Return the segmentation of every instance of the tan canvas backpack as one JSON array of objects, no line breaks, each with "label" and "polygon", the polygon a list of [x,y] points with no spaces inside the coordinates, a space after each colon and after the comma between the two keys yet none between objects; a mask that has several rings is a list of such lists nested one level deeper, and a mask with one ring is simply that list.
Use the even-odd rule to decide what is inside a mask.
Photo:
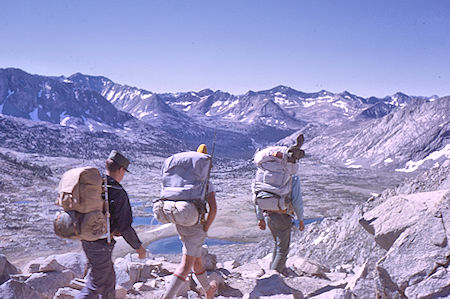
[{"label": "tan canvas backpack", "polygon": [[57,204],[65,210],[58,213],[54,222],[54,230],[57,235],[64,238],[85,240],[92,241],[97,240],[105,234],[107,230],[107,221],[105,213],[105,201],[102,196],[104,185],[104,181],[97,168],[91,167],[82,167],[69,170],[64,173],[59,183]]},{"label": "tan canvas backpack", "polygon": [[80,168],[75,168],[65,172],[60,180],[58,190],[59,195],[57,204],[63,207],[65,211],[71,211],[73,210],[82,213],[86,213],[98,210],[103,210],[104,201],[102,198],[102,187],[103,179],[97,168],[91,167],[82,167]]}]

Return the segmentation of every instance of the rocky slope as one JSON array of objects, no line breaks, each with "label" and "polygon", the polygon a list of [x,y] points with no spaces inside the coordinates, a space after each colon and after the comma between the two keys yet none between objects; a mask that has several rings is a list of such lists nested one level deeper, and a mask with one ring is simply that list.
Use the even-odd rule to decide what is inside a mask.
[{"label": "rocky slope", "polygon": [[[164,134],[150,126],[137,123],[132,121],[127,123],[127,130],[120,130],[113,132],[105,132],[101,131],[91,132],[84,131],[69,127],[64,127],[43,122],[27,120],[8,116],[0,115],[0,141],[3,147],[13,150],[50,156],[89,158],[103,157],[112,149],[116,149],[135,156],[143,155],[147,153],[158,154],[164,154],[177,151],[181,149],[187,149],[185,145],[176,139],[169,138]],[[132,130],[134,134],[127,134]]]},{"label": "rocky slope", "polygon": [[[307,226],[305,233],[294,233],[289,257],[299,256],[318,263],[333,271],[361,276],[351,286],[352,292],[359,298],[399,298],[440,298],[443,294],[450,295],[448,265],[450,250],[448,242],[450,195],[450,162],[446,161],[443,165],[434,168],[413,179],[409,179],[396,187],[385,191],[378,197],[372,197],[364,204],[337,219],[326,219],[320,223],[315,223]],[[272,250],[269,242],[261,241],[257,250],[242,256],[241,261],[248,261],[263,257]]]},{"label": "rocky slope", "polygon": [[107,127],[118,128],[123,128],[124,123],[132,118],[132,116],[116,109],[98,93],[92,90],[78,88],[69,82],[61,81],[55,78],[35,75],[31,75],[19,69],[0,69],[0,113],[4,114],[28,119],[45,121],[66,126],[78,127],[85,128],[92,131],[106,129]]},{"label": "rocky slope", "polygon": [[[446,163],[414,179],[409,180],[356,208],[339,219],[326,219],[319,223],[308,224],[304,233],[294,232],[286,272],[281,274],[269,270],[271,240],[262,241],[244,256],[231,258],[236,250],[229,250],[240,245],[224,245],[221,251],[228,251],[230,260],[218,260],[212,249],[204,250],[203,257],[210,279],[216,279],[220,285],[218,293],[219,298],[290,298],[445,298],[450,295],[448,266],[450,257],[449,237],[450,197],[450,163]],[[36,298],[72,298],[84,284],[83,278],[86,261],[81,253],[70,253],[63,255],[56,255],[32,261],[20,269],[9,263],[4,256],[0,256],[0,275],[4,282],[0,287],[0,298],[28,298],[31,293]],[[117,277],[116,293],[118,298],[158,298],[164,291],[165,283],[176,266],[174,262],[178,257],[168,260],[161,257],[150,257],[144,261],[137,259],[135,255],[128,255],[115,261]],[[189,279],[178,294],[186,298],[200,298],[201,291],[196,287],[194,279]]]},{"label": "rocky slope", "polygon": [[[350,168],[387,168],[401,172],[412,172],[421,167],[427,169],[450,158],[450,120],[448,112],[450,108],[450,97],[444,97],[435,101],[425,102],[415,105],[408,105],[372,122],[356,126],[355,124],[344,127],[338,127],[331,130],[327,127],[324,134],[313,139],[305,144],[306,151],[326,161],[343,164]],[[299,132],[297,132],[280,141],[279,144],[292,144]]]}]

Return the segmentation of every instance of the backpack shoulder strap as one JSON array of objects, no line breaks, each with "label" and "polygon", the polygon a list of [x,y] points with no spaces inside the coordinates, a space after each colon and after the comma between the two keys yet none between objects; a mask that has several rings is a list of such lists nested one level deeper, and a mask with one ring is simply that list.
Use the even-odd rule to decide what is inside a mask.
[{"label": "backpack shoulder strap", "polygon": [[123,187],[114,185],[107,185],[108,188],[110,188],[118,190],[123,190]]}]

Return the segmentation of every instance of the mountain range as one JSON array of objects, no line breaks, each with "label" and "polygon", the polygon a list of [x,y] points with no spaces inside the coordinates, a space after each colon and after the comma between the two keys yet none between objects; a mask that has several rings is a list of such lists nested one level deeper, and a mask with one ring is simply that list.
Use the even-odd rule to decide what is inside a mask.
[{"label": "mountain range", "polygon": [[[0,113],[4,115],[0,120],[0,125],[8,123],[8,131],[2,127],[0,140],[8,140],[10,146],[25,147],[19,140],[12,146],[11,137],[25,135],[22,128],[39,127],[42,132],[51,131],[60,136],[52,139],[57,140],[76,135],[83,136],[76,140],[93,140],[106,133],[106,139],[119,140],[125,151],[128,146],[138,153],[140,147],[168,153],[194,147],[200,143],[212,144],[215,138],[217,155],[250,158],[257,148],[273,143],[288,144],[300,131],[305,135],[307,154],[351,167],[388,167],[411,170],[407,163],[426,159],[440,154],[439,159],[449,158],[449,125],[450,97],[409,96],[400,92],[383,98],[371,97],[365,98],[347,92],[335,93],[323,90],[313,93],[306,93],[281,85],[268,90],[250,91],[242,95],[235,95],[218,90],[205,89],[197,92],[157,93],[116,83],[106,77],[86,75],[79,73],[66,77],[50,77],[29,74],[19,69],[0,69]],[[79,147],[88,144],[106,144],[100,139],[94,142],[79,142]],[[46,149],[45,145],[37,145],[34,150]],[[32,125],[22,119],[34,120]],[[11,129],[16,122],[17,132]],[[35,134],[32,138],[39,139],[39,134]]]}]

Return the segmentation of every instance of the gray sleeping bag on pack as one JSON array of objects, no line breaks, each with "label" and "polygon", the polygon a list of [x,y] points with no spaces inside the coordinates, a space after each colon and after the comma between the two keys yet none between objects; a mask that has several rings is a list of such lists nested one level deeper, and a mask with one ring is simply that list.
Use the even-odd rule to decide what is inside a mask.
[{"label": "gray sleeping bag on pack", "polygon": [[161,199],[178,200],[184,200],[203,199],[205,190],[207,184],[208,174],[211,163],[211,155],[190,151],[176,154],[168,158],[164,163],[162,171],[162,188],[160,196]]},{"label": "gray sleeping bag on pack", "polygon": [[[298,169],[298,165],[295,163],[288,163],[287,158],[288,147],[282,146],[271,146],[255,153],[254,158],[254,162],[257,167],[255,178],[252,184],[253,200],[261,209],[275,211],[284,211],[288,210],[290,203],[290,194],[292,190],[292,178]],[[278,152],[281,156],[276,156]]]},{"label": "gray sleeping bag on pack", "polygon": [[209,171],[211,164],[211,155],[190,151],[176,154],[166,159],[162,169],[162,186],[160,198],[154,202],[153,209],[155,217],[160,223],[173,223],[185,226],[192,226],[199,222],[200,215],[199,210],[198,203],[204,201],[208,179]]}]

